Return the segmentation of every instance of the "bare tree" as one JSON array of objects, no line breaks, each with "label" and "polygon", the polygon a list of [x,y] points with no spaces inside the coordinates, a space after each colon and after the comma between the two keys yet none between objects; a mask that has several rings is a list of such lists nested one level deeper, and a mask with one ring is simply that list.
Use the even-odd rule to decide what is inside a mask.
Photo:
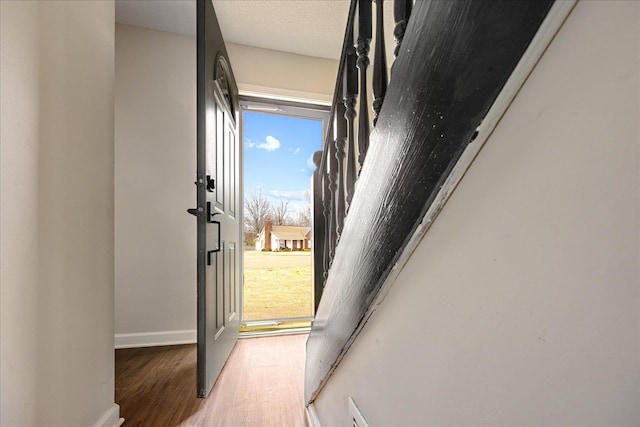
[{"label": "bare tree", "polygon": [[285,201],[284,199],[280,198],[278,203],[272,206],[272,219],[274,225],[289,225],[290,221],[287,211],[289,203],[289,201]]},{"label": "bare tree", "polygon": [[300,226],[305,226],[310,227],[312,218],[311,209],[311,200],[310,191],[307,189],[304,193],[304,203],[298,210],[296,216],[295,225]]},{"label": "bare tree", "polygon": [[297,226],[301,226],[310,227],[311,225],[311,212],[310,207],[306,207],[299,209],[296,216],[295,225]]},{"label": "bare tree", "polygon": [[253,242],[264,227],[265,221],[270,218],[272,207],[271,202],[267,198],[263,196],[261,187],[257,187],[249,196],[245,198],[244,227],[245,235],[244,240],[248,243]]}]

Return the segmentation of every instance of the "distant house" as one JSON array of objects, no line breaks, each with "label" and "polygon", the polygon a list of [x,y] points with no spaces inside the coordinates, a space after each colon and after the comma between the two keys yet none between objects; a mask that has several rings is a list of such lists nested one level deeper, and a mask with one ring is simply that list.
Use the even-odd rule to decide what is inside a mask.
[{"label": "distant house", "polygon": [[255,247],[256,251],[284,249],[299,250],[309,249],[311,245],[311,228],[299,226],[273,226],[271,221],[266,221],[264,229],[257,235]]}]

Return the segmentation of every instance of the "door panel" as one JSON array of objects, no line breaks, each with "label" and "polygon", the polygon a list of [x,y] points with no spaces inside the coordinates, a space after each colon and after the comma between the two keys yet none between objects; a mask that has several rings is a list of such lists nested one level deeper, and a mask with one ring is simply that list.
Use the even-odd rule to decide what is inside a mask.
[{"label": "door panel", "polygon": [[238,315],[237,309],[238,305],[235,297],[236,293],[235,291],[237,287],[236,284],[236,275],[231,273],[232,271],[236,271],[236,262],[235,264],[236,256],[236,246],[235,242],[230,242],[228,246],[229,273],[229,283],[230,281],[229,292],[227,298],[227,318],[229,322],[232,322],[234,318]]},{"label": "door panel", "polygon": [[[224,127],[220,125],[217,129],[217,141],[221,141],[219,143],[213,146],[212,150],[216,152],[216,166],[214,175],[218,183],[222,183],[226,181],[224,180],[225,164],[224,158],[225,148],[225,144],[221,142],[224,141]],[[224,203],[225,189],[223,185],[219,185],[215,194],[216,209],[224,210]],[[222,109],[218,109],[216,112],[217,123],[224,123],[224,113]]]},{"label": "door panel", "polygon": [[197,292],[198,329],[197,396],[203,399],[208,395],[237,340],[239,328],[239,302],[237,298],[240,284],[239,254],[236,248],[241,238],[241,224],[235,212],[240,204],[238,188],[240,179],[237,152],[237,86],[227,59],[227,54],[211,0],[198,0],[197,5],[197,236]]},{"label": "door panel", "polygon": [[228,211],[230,216],[235,217],[236,215],[236,195],[237,191],[236,168],[236,152],[237,148],[235,134],[231,131],[227,132],[228,138],[229,168],[229,175],[231,179],[229,181],[229,198]]}]

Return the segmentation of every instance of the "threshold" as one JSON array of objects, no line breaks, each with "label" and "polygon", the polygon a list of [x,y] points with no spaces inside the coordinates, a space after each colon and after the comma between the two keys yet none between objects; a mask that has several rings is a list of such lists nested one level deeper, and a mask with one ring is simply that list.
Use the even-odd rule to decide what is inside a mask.
[{"label": "threshold", "polygon": [[240,330],[239,338],[248,338],[260,336],[288,335],[309,333],[311,326],[311,319],[298,319],[282,320],[276,319],[253,321],[247,321],[241,325]]}]

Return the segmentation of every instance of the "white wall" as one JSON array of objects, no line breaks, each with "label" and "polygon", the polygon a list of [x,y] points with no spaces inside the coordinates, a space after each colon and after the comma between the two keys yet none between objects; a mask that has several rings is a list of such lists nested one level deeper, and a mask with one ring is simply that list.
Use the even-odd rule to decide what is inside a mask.
[{"label": "white wall", "polygon": [[0,398],[1,402],[0,425],[17,425],[21,422],[28,426],[35,425],[37,417],[36,398],[37,394],[38,330],[37,300],[38,296],[38,270],[32,266],[38,262],[38,171],[39,121],[38,65],[39,35],[37,30],[38,8],[26,3],[2,2],[0,6],[0,68],[0,175],[0,273],[1,277],[0,306],[1,355],[0,364]]},{"label": "white wall", "polygon": [[1,57],[1,229],[1,365],[0,369],[1,403],[0,424],[4,426],[108,426],[117,422],[118,409],[114,402],[113,299],[113,100],[114,6],[112,1],[79,2],[69,1],[42,2],[2,1],[0,5],[1,25],[0,43]]},{"label": "white wall", "polygon": [[310,101],[327,104],[331,104],[337,73],[338,61],[334,60],[301,55],[228,43],[227,48],[230,61],[241,92],[252,95],[295,100]]},{"label": "white wall", "polygon": [[461,183],[397,279],[389,294],[366,326],[314,404],[323,426],[349,425],[347,400],[352,396],[370,425],[640,425],[640,276],[639,95],[640,11],[638,2],[579,2]]},{"label": "white wall", "polygon": [[196,133],[196,39],[180,35],[117,24],[116,28],[115,127],[115,217],[116,345],[122,346],[195,341],[196,315],[196,219],[187,213],[187,209],[195,207]]},{"label": "white wall", "polygon": [[[116,24],[115,117],[115,213],[116,347],[129,347],[194,342],[196,338],[196,221],[185,210],[195,206],[196,128],[196,47],[194,38],[176,34]],[[335,61],[229,44],[229,57],[241,91],[268,96],[323,101],[331,98],[337,65]]]}]

